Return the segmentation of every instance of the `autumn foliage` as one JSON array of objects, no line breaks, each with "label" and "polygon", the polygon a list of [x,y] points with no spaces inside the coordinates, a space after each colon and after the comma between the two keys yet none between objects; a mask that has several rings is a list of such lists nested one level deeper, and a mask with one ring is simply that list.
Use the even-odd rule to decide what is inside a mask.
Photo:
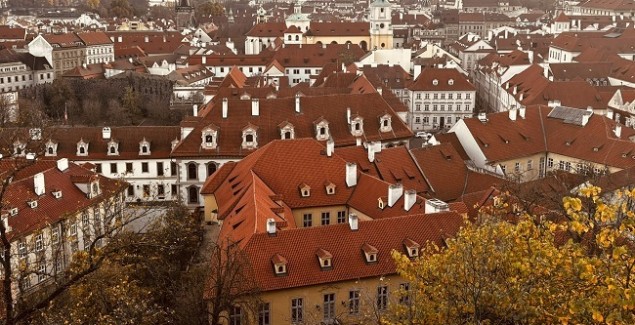
[{"label": "autumn foliage", "polygon": [[635,293],[631,287],[635,282],[635,253],[633,244],[635,232],[635,214],[632,203],[635,190],[623,190],[604,195],[599,187],[587,186],[576,196],[562,198],[565,214],[559,221],[545,221],[539,216],[521,213],[516,222],[503,221],[494,214],[479,224],[466,223],[455,238],[448,240],[444,247],[429,245],[421,251],[420,258],[413,260],[397,252],[392,252],[400,275],[410,282],[410,305],[394,304],[385,323],[396,324],[635,324]]}]

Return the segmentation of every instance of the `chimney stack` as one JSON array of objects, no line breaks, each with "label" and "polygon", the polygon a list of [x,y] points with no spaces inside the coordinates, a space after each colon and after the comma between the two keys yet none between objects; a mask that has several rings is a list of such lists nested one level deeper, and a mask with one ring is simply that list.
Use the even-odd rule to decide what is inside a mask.
[{"label": "chimney stack", "polygon": [[432,198],[433,199],[427,199],[425,202],[425,208],[424,213],[427,214],[449,211],[449,205],[441,200]]},{"label": "chimney stack", "polygon": [[193,116],[196,117],[198,116],[198,106],[199,105],[195,104],[193,106]]},{"label": "chimney stack", "polygon": [[257,98],[252,98],[252,116],[259,116],[259,99]]},{"label": "chimney stack", "polygon": [[109,127],[103,127],[102,130],[102,138],[105,140],[107,140],[111,138],[111,128]]},{"label": "chimney stack", "polygon": [[374,147],[369,143],[367,146],[368,159],[370,163],[374,162],[375,158],[375,154]]},{"label": "chimney stack", "polygon": [[35,194],[39,196],[44,194],[45,192],[45,182],[44,175],[41,171],[40,173],[35,174],[33,178],[34,182],[34,190]]},{"label": "chimney stack", "polygon": [[359,228],[358,222],[359,222],[358,218],[356,214],[351,213],[350,215],[349,213],[349,218],[348,218],[350,229],[353,231],[357,231]]},{"label": "chimney stack", "polygon": [[346,114],[347,123],[350,125],[351,123],[351,111],[350,107],[347,107]]},{"label": "chimney stack", "polygon": [[270,237],[271,236],[275,236],[277,231],[275,219],[271,218],[268,218],[267,221],[266,230]]},{"label": "chimney stack", "polygon": [[69,165],[68,159],[66,158],[62,158],[58,160],[57,160],[56,164],[59,171],[63,172],[68,169]]},{"label": "chimney stack", "polygon": [[526,106],[522,105],[521,105],[518,110],[518,115],[519,115],[521,119],[525,119],[526,113]]},{"label": "chimney stack", "polygon": [[227,98],[223,98],[222,101],[222,118],[225,119],[227,118],[228,114],[228,100]]},{"label": "chimney stack", "polygon": [[296,113],[300,113],[301,112],[300,99],[300,94],[298,93],[296,93],[295,98],[295,111]]},{"label": "chimney stack", "polygon": [[514,107],[513,107],[508,111],[509,115],[509,119],[512,121],[516,121],[517,117],[517,109]]},{"label": "chimney stack", "polygon": [[334,149],[334,142],[332,138],[329,138],[326,143],[326,153],[328,157],[331,157],[333,155]]},{"label": "chimney stack", "polygon": [[405,191],[404,198],[404,211],[408,211],[413,207],[416,202],[416,190],[413,189]]},{"label": "chimney stack", "polygon": [[615,126],[614,133],[617,138],[620,138],[621,136],[621,127],[622,129],[621,125],[617,124]]},{"label": "chimney stack", "polygon": [[391,207],[398,201],[403,194],[403,185],[400,183],[398,183],[393,185],[391,184],[388,189],[388,206]]},{"label": "chimney stack", "polygon": [[347,187],[351,187],[356,186],[357,182],[357,166],[355,163],[351,163],[347,162],[346,165],[346,181]]},{"label": "chimney stack", "polygon": [[614,114],[612,110],[611,109],[607,109],[606,116],[608,119],[613,120],[614,116]]},{"label": "chimney stack", "polygon": [[206,61],[206,57],[204,54],[201,58],[202,62],[202,65],[206,65],[207,64]]}]

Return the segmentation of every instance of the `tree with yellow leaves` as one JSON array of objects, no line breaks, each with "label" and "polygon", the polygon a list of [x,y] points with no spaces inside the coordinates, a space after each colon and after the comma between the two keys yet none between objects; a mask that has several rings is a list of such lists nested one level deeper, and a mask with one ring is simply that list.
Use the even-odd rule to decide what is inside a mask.
[{"label": "tree with yellow leaves", "polygon": [[579,191],[579,196],[562,198],[566,215],[563,222],[553,223],[525,213],[515,222],[502,221],[494,216],[479,224],[468,224],[443,247],[429,245],[423,249],[420,258],[412,260],[398,252],[393,253],[399,274],[410,282],[411,306],[393,305],[386,324],[587,324],[597,323],[618,324],[635,324],[635,294],[631,288],[635,283],[635,255],[633,248],[635,217],[631,204],[635,191],[619,191],[605,196],[599,187],[587,186]]}]

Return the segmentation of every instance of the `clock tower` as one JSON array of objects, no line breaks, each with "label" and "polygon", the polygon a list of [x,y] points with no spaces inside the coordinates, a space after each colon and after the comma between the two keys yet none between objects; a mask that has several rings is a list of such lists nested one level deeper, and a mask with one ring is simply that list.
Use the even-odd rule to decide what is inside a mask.
[{"label": "clock tower", "polygon": [[386,0],[369,0],[370,13],[369,14],[370,30],[369,28],[370,36],[370,50],[381,49],[391,49],[393,46],[393,30],[391,22],[391,4]]}]

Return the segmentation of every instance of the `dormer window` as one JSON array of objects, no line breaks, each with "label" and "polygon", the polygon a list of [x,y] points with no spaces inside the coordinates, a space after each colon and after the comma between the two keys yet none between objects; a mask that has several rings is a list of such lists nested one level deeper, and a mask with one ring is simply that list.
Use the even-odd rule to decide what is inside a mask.
[{"label": "dormer window", "polygon": [[380,115],[379,121],[380,119],[380,132],[391,132],[392,130],[392,124],[391,117],[389,114],[385,114],[381,116]]},{"label": "dormer window", "polygon": [[362,247],[362,252],[363,252],[366,263],[375,263],[377,262],[377,258],[378,252],[377,248],[366,243],[364,243]]},{"label": "dormer window", "polygon": [[62,197],[62,191],[60,190],[56,190],[52,191],[52,193],[53,197],[57,199],[61,199]]},{"label": "dormer window", "polygon": [[316,140],[321,141],[329,140],[327,139],[330,137],[329,130],[329,123],[325,119],[321,118],[315,123],[316,131]]},{"label": "dormer window", "polygon": [[50,140],[45,144],[45,156],[56,156],[57,154],[57,143]]},{"label": "dormer window", "polygon": [[418,257],[419,253],[420,245],[412,240],[408,238],[406,239],[405,239],[403,243],[407,254],[410,258]]},{"label": "dormer window", "polygon": [[28,204],[30,208],[35,209],[33,208],[37,208],[38,204],[39,203],[35,200],[31,200],[26,203]]},{"label": "dormer window", "polygon": [[139,155],[149,155],[151,154],[150,147],[150,142],[148,142],[144,137],[143,139],[139,144],[140,146]]},{"label": "dormer window", "polygon": [[316,255],[318,259],[318,261],[322,270],[327,270],[332,269],[333,266],[332,261],[332,257],[333,257],[331,253],[321,248],[316,251]]},{"label": "dormer window", "polygon": [[310,193],[311,189],[310,186],[305,183],[301,183],[299,187],[300,193],[302,197],[310,197]]},{"label": "dormer window", "polygon": [[325,185],[326,190],[326,194],[329,195],[333,195],[335,194],[335,190],[336,186],[335,184],[331,182],[327,182],[326,187]]},{"label": "dormer window", "polygon": [[378,199],[378,208],[382,210],[385,208],[387,201],[387,197],[381,197],[379,198]]},{"label": "dormer window", "polygon": [[119,155],[118,148],[118,142],[112,140],[108,142],[108,151],[107,155]]},{"label": "dormer window", "polygon": [[291,123],[285,122],[284,122],[279,125],[281,139],[285,140],[288,139],[294,139],[295,137],[294,131],[294,127]]},{"label": "dormer window", "polygon": [[278,276],[282,276],[287,275],[287,260],[282,255],[278,254],[276,254],[271,259],[274,270],[275,275]]},{"label": "dormer window", "polygon": [[217,139],[218,131],[217,133],[218,128],[213,125],[211,125],[202,130],[202,148],[207,149],[216,149],[217,145]]},{"label": "dormer window", "polygon": [[438,80],[436,79],[435,78],[432,82],[432,83],[434,86],[438,85]]},{"label": "dormer window", "polygon": [[450,85],[450,86],[454,84],[454,80],[453,79],[449,79],[448,81],[448,85]]},{"label": "dormer window", "polygon": [[253,125],[249,124],[248,126],[243,129],[242,140],[242,148],[245,149],[253,149],[257,148],[257,127]]},{"label": "dormer window", "polygon": [[16,216],[18,213],[18,208],[11,208],[9,212],[10,216]]},{"label": "dormer window", "polygon": [[77,143],[77,150],[76,155],[79,156],[87,156],[88,154],[88,150],[89,144],[88,142],[84,142],[83,139],[79,139],[81,140]]},{"label": "dormer window", "polygon": [[26,144],[18,140],[13,143],[14,151],[14,155],[17,156],[23,156],[26,154],[25,150]]},{"label": "dormer window", "polygon": [[352,117],[351,122],[351,129],[350,131],[353,136],[361,136],[363,133],[363,118],[358,116],[356,117]]}]

